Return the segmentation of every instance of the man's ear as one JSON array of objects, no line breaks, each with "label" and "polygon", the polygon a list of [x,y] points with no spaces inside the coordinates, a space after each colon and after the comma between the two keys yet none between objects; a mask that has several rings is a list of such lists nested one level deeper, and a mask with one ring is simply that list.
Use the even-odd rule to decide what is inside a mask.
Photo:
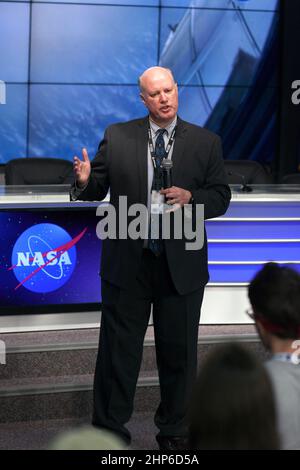
[{"label": "man's ear", "polygon": [[256,328],[259,336],[262,342],[267,349],[270,349],[270,334],[264,327],[259,320],[256,320],[255,323]]},{"label": "man's ear", "polygon": [[142,102],[143,102],[144,105],[146,105],[144,97],[142,93],[140,93],[140,97]]},{"label": "man's ear", "polygon": [[255,325],[260,335],[265,335],[266,331],[265,329],[259,320],[256,319],[255,321]]}]

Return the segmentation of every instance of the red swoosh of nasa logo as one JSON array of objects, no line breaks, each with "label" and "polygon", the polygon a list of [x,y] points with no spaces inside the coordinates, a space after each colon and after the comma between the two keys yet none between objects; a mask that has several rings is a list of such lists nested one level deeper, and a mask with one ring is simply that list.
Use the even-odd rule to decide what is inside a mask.
[{"label": "red swoosh of nasa logo", "polygon": [[[71,240],[65,244],[60,246],[55,249],[52,249],[42,253],[43,258],[51,251],[58,251],[57,255],[49,260],[44,264],[40,266],[36,269],[30,274],[21,282],[15,287],[15,291],[16,290],[22,285],[35,275],[38,272],[43,268],[45,267],[51,262],[55,259],[62,255],[62,254],[70,249],[83,237],[87,230],[87,226],[81,233]],[[10,270],[14,269],[14,268],[18,265],[14,265],[7,269]],[[32,257],[28,259],[31,261],[35,258],[33,257]]]}]

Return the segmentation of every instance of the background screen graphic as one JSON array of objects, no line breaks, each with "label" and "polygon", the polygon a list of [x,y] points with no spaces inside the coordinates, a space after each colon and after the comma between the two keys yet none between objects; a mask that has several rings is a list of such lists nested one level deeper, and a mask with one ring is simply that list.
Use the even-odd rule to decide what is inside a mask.
[{"label": "background screen graphic", "polygon": [[0,1],[0,80],[6,81],[6,105],[0,105],[0,164],[17,157],[42,156],[72,159],[84,145],[93,156],[108,124],[145,116],[145,109],[138,97],[137,77],[148,67],[158,64],[171,68],[179,85],[180,101],[179,113],[182,118],[215,131],[223,137],[224,157],[230,159],[253,159],[268,163],[273,161],[276,150],[275,130],[278,110],[277,95],[279,2],[275,0],[177,0],[73,1],[40,1]]},{"label": "background screen graphic", "polygon": [[[40,313],[43,307],[48,311],[63,311],[81,309],[89,306],[95,308],[99,307],[101,300],[99,271],[100,269],[101,243],[96,234],[96,225],[98,221],[95,215],[95,210],[61,211],[24,210],[4,211],[0,212],[1,233],[0,238],[1,247],[0,268],[0,313],[4,314],[21,312],[26,305],[33,313],[36,307]],[[31,273],[36,270],[38,266],[12,269],[17,260],[16,251],[27,253],[29,244],[33,252],[44,252],[66,244],[71,264],[63,266],[61,271],[58,265],[48,266],[33,276],[22,285],[22,281]],[[76,243],[71,247],[74,238]],[[77,243],[75,237],[79,238]]]}]

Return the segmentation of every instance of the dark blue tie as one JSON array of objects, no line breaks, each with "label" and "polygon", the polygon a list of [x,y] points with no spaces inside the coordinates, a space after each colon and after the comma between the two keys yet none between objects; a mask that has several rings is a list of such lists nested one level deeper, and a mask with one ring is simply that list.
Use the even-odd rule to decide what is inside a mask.
[{"label": "dark blue tie", "polygon": [[[159,129],[156,133],[157,136],[155,144],[155,154],[154,156],[156,164],[156,172],[154,172],[154,176],[151,189],[154,189],[158,191],[161,189],[161,172],[160,170],[163,158],[166,156],[164,137],[164,133],[167,132],[166,129]],[[161,216],[159,216],[160,222],[159,230],[159,234],[155,234],[160,238],[150,238],[151,234],[151,225],[152,221],[151,220],[153,216],[150,216],[149,233],[149,248],[157,257],[161,254],[163,250],[163,244],[161,236],[161,222],[162,224]]]},{"label": "dark blue tie", "polygon": [[157,136],[155,146],[155,154],[156,166],[159,168],[161,165],[162,161],[165,156],[166,152],[165,147],[164,137],[163,137],[165,132],[167,132],[166,129],[159,129],[156,134],[157,134]]},{"label": "dark blue tie", "polygon": [[163,160],[166,155],[165,145],[164,138],[163,136],[166,131],[167,133],[166,129],[159,129],[156,133],[156,140],[155,145],[154,156],[156,164],[156,170],[154,171],[154,175],[151,189],[154,189],[158,191],[161,189],[162,185],[162,180],[161,165]]}]

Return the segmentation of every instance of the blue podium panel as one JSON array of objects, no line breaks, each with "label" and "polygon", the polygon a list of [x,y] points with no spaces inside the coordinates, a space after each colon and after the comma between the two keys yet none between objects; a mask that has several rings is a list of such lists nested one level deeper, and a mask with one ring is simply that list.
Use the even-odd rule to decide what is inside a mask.
[{"label": "blue podium panel", "polygon": [[209,260],[217,262],[217,261],[228,262],[235,261],[244,262],[263,261],[267,260],[280,262],[284,261],[286,262],[296,260],[300,260],[300,237],[297,242],[285,243],[287,242],[260,242],[256,243],[250,242],[242,243],[238,241],[227,243],[210,243],[209,248]]},{"label": "blue podium panel", "polygon": [[[62,201],[50,192],[41,197],[40,193],[30,188],[20,189],[15,195],[9,187],[2,187],[0,193],[0,242],[1,246],[0,265],[0,314],[44,312],[97,309],[101,300],[99,272],[102,245],[96,234],[96,226],[99,220],[96,215],[96,208],[99,203],[77,202],[69,202],[68,187]],[[234,192],[229,211],[235,214],[235,218],[229,218],[225,215],[217,219],[206,221],[208,237],[208,254],[210,278],[210,284],[218,286],[245,286],[266,262],[273,261],[290,266],[300,272],[300,219],[296,217],[292,221],[282,216],[282,208],[285,204],[287,215],[297,214],[300,207],[300,194],[296,192],[288,196],[278,187],[276,196],[271,203],[269,194],[261,194],[259,200],[255,200],[256,194],[241,197],[239,193]],[[256,207],[265,216],[264,211],[269,204],[274,205],[271,209],[272,217],[259,220],[248,217]],[[276,207],[281,217],[276,218]]]},{"label": "blue podium panel", "polygon": [[101,301],[100,280],[99,273],[101,253],[101,243],[96,234],[96,207],[70,206],[43,207],[43,203],[33,209],[30,204],[20,204],[20,208],[10,209],[0,209],[0,242],[1,246],[0,269],[0,284],[1,288],[0,305],[0,315],[29,313],[40,313],[97,310]]},{"label": "blue podium panel", "polygon": [[290,218],[300,218],[300,206],[299,202],[287,201],[279,201],[281,200],[273,201],[264,200],[254,201],[249,198],[249,201],[245,200],[241,202],[235,200],[233,204],[230,205],[226,213],[222,218],[234,218],[238,217],[239,219],[243,218],[243,214],[245,210],[245,217],[252,218],[266,219],[277,218],[281,218],[285,219]]},{"label": "blue podium panel", "polygon": [[[258,221],[244,220],[228,221],[224,218],[223,220],[217,220],[213,222],[206,222],[208,237],[211,239],[246,239],[250,240],[253,239],[269,239],[273,240],[280,239],[300,239],[300,219],[295,221],[283,220],[275,221],[271,219]],[[246,208],[245,207],[240,217],[245,217]]]},{"label": "blue podium panel", "polygon": [[[246,264],[232,265],[234,264],[215,265],[209,264],[210,280],[210,284],[230,285],[234,284],[235,285],[243,284],[247,285],[259,270],[263,267],[263,263],[258,264]],[[300,263],[291,263],[287,265],[296,270],[300,273]]]},{"label": "blue podium panel", "polygon": [[263,188],[258,186],[252,188],[254,192],[244,196],[241,191],[234,191],[230,206],[226,214],[220,218],[206,221],[206,227],[208,239],[208,248],[210,279],[210,283],[217,284],[247,284],[262,266],[267,262],[271,261],[289,265],[300,272],[300,196],[296,188],[278,185]]}]

